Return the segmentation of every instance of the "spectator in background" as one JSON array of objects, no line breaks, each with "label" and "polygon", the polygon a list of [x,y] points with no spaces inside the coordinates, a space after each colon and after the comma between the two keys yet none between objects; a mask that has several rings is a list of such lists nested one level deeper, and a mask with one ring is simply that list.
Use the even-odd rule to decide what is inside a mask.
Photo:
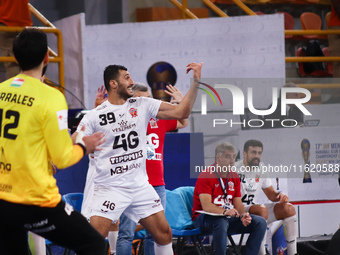
[{"label": "spectator in background", "polygon": [[219,255],[226,254],[227,248],[227,235],[231,233],[234,234],[249,233],[249,234],[243,255],[258,254],[259,249],[266,230],[266,222],[264,218],[260,216],[250,214],[246,212],[241,200],[241,193],[240,178],[232,169],[234,165],[237,151],[234,146],[229,143],[225,142],[218,145],[215,150],[215,163],[200,173],[195,186],[193,202],[193,214],[192,218],[194,222],[195,227],[199,227],[205,232],[212,232],[215,254]]},{"label": "spectator in background", "polygon": [[[29,0],[0,0],[0,26],[12,26],[21,27],[32,26],[33,23],[31,17],[30,11],[28,6]],[[19,34],[16,32],[8,32],[0,31],[0,44],[1,56],[7,57],[10,56],[14,56],[12,50],[14,38]],[[4,62],[7,78],[8,79],[17,75],[20,71],[18,64],[15,62]]]},{"label": "spectator in background", "polygon": [[[295,105],[290,105],[286,107],[290,108],[286,110],[287,115],[281,115],[281,92],[280,90],[279,97],[277,103],[277,107],[275,111],[271,114],[270,115],[266,115],[264,119],[265,119],[264,124],[262,128],[281,128],[283,127],[281,123],[282,120],[289,119],[296,120],[294,121],[285,121],[284,124],[286,126],[292,126],[292,127],[296,125],[302,125],[304,121],[304,116],[300,109]],[[290,99],[299,98],[301,98],[300,97],[299,93],[287,93],[286,97]],[[297,87],[297,85],[296,84],[292,82],[288,82],[282,87]],[[277,121],[268,121],[271,119],[275,119]],[[271,104],[269,108],[271,108]]]},{"label": "spectator in background", "polygon": [[[340,28],[340,0],[331,0],[332,8],[331,17],[328,23],[328,29],[332,29],[339,30]],[[335,56],[339,57],[340,55],[340,34],[329,34],[328,37],[329,46],[329,50],[330,56]],[[324,103],[340,103],[340,89],[336,89],[332,91],[332,95],[330,99],[329,99]],[[340,78],[340,62],[332,62],[333,64],[333,77],[336,78]]]},{"label": "spectator in background", "polygon": [[[297,253],[297,246],[296,242],[298,231],[298,226],[296,214],[294,206],[289,203],[289,199],[287,195],[281,192],[274,190],[270,177],[266,175],[259,174],[260,171],[252,171],[255,169],[261,169],[262,165],[261,160],[263,149],[263,145],[261,141],[257,140],[249,140],[244,144],[243,153],[244,159],[235,163],[236,170],[239,170],[241,182],[241,189],[242,201],[246,212],[264,217],[267,221],[267,225],[277,220],[283,220],[285,228],[285,236],[287,244],[287,255],[293,255]],[[275,203],[258,204],[258,201],[261,191],[262,190],[269,200]],[[260,249],[259,255],[265,255],[264,242]],[[247,171],[242,171],[242,169],[247,169]]]}]

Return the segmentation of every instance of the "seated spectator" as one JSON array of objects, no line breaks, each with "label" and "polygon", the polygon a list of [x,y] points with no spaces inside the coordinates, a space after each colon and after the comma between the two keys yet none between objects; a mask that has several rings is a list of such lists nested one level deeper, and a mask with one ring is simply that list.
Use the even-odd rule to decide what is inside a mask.
[{"label": "seated spectator", "polygon": [[[215,254],[221,255],[226,254],[227,248],[227,234],[250,233],[245,249],[244,254],[257,254],[266,230],[266,222],[264,218],[256,215],[251,215],[245,211],[244,206],[242,205],[240,189],[240,180],[238,175],[230,170],[234,166],[236,155],[236,150],[234,146],[227,142],[217,145],[215,152],[215,163],[200,174],[197,180],[194,192],[193,213],[193,217],[194,225],[201,228],[203,232],[212,232]],[[203,210],[207,213],[198,213]],[[215,214],[220,216],[213,216],[210,214]]]},{"label": "seated spectator", "polygon": [[[272,185],[271,180],[268,176],[263,177],[259,174],[252,173],[252,169],[261,167],[260,162],[263,150],[263,145],[261,141],[255,140],[248,140],[244,145],[243,153],[244,159],[243,161],[239,161],[235,163],[236,169],[239,170],[244,167],[250,171],[244,171],[240,174],[241,182],[241,188],[242,202],[245,208],[245,211],[254,214],[259,215],[265,218],[269,224],[277,220],[283,220],[285,231],[285,239],[286,237],[288,255],[293,255],[297,253],[297,246],[296,242],[298,231],[298,226],[295,209],[292,204],[288,203],[289,199],[287,195],[281,192],[275,191]],[[261,190],[262,189],[268,199],[276,203],[267,203],[263,205],[257,203]],[[265,255],[265,249],[264,244],[261,247],[259,255]]]}]

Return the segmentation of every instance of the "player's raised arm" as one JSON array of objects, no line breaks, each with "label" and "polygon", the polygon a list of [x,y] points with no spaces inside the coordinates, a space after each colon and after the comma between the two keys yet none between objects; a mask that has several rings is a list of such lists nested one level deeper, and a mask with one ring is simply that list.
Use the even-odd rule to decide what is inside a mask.
[{"label": "player's raised arm", "polygon": [[[172,104],[178,104],[182,101],[184,96],[180,90],[174,86],[170,85],[168,85],[166,86],[167,90],[164,90],[164,92],[173,98],[170,102]],[[187,118],[183,119],[178,119],[176,129],[181,129],[186,127],[187,125],[188,127],[189,122]]]},{"label": "player's raised arm", "polygon": [[156,118],[163,119],[184,119],[189,117],[191,110],[196,99],[198,88],[198,82],[201,77],[201,69],[203,65],[203,62],[199,63],[191,63],[187,65],[186,73],[193,71],[193,81],[188,92],[184,97],[182,101],[177,105],[173,105],[166,102],[162,102],[160,106],[159,111]]}]

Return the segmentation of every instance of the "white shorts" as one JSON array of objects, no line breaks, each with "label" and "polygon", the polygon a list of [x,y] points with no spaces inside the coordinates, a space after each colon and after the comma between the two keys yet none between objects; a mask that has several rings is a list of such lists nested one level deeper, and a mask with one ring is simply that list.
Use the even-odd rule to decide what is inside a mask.
[{"label": "white shorts", "polygon": [[95,170],[94,159],[93,159],[90,154],[89,158],[90,162],[89,161],[89,166],[87,174],[85,186],[83,196],[83,200],[81,209],[81,213],[83,214],[85,218],[89,219],[91,217],[89,217],[91,210],[91,205],[92,197],[94,190],[94,185],[93,178],[94,180]]},{"label": "white shorts", "polygon": [[110,219],[111,219],[114,224],[119,218],[123,212],[128,217],[136,223],[140,220],[158,212],[163,210],[159,196],[151,185],[147,181],[146,184],[141,187],[128,189],[111,187],[95,186],[91,202],[90,217],[95,215]]},{"label": "white shorts", "polygon": [[[274,213],[274,206],[278,203],[264,203],[266,204],[262,204],[267,208],[268,214],[267,224],[269,224],[275,221],[277,221],[277,220]],[[245,212],[249,212],[249,208],[253,205],[245,205],[244,208],[245,208]]]}]

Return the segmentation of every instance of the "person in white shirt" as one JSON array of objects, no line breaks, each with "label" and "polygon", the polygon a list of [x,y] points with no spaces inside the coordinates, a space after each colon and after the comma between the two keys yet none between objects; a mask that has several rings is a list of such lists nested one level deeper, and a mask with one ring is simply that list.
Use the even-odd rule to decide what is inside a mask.
[{"label": "person in white shirt", "polygon": [[[287,195],[281,192],[275,191],[269,177],[261,175],[260,171],[251,172],[251,168],[262,168],[260,163],[263,150],[263,145],[261,141],[255,140],[249,140],[244,144],[243,153],[244,160],[235,163],[235,167],[240,174],[241,182],[241,189],[242,203],[244,204],[245,210],[251,214],[259,215],[263,217],[267,220],[267,225],[277,220],[283,220],[285,230],[285,239],[286,237],[288,255],[292,255],[297,253],[297,248],[296,241],[298,230],[298,226],[295,209],[293,205],[289,203],[289,199]],[[274,203],[259,204],[257,203],[261,188],[268,199]],[[264,243],[261,247],[259,254],[264,255],[265,253]],[[246,166],[247,171],[243,171]]]},{"label": "person in white shirt", "polygon": [[95,133],[100,130],[105,134],[106,141],[102,146],[102,150],[94,153],[95,162],[94,191],[91,202],[90,222],[105,238],[112,223],[116,222],[123,213],[132,220],[141,224],[153,237],[155,241],[155,254],[164,255],[173,254],[172,247],[172,232],[166,220],[163,208],[159,197],[148,181],[145,165],[146,155],[146,139],[147,125],[150,119],[181,119],[188,118],[197,94],[198,81],[201,75],[201,70],[203,63],[189,63],[186,68],[187,73],[192,70],[194,81],[189,91],[180,103],[176,105],[146,97],[132,98],[132,88],[134,82],[130,74],[124,66],[116,65],[107,66],[104,72],[104,82],[108,95],[108,100],[85,115],[78,127],[77,132],[85,125],[84,135]]}]

